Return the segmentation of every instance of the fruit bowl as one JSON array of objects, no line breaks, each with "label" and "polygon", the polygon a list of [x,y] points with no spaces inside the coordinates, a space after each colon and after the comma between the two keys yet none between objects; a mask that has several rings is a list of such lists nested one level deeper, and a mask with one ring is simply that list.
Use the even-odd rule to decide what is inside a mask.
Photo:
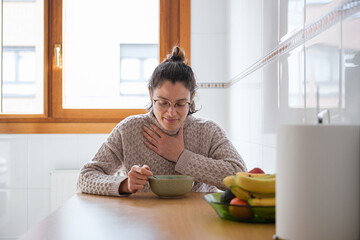
[{"label": "fruit bowl", "polygon": [[267,206],[233,205],[228,203],[220,202],[221,192],[207,194],[202,198],[211,205],[220,217],[224,219],[241,222],[258,223],[275,223],[275,206]]}]

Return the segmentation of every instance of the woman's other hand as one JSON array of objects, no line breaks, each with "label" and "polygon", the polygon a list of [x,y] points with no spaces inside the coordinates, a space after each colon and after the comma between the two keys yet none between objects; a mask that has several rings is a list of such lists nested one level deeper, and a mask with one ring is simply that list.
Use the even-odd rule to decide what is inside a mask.
[{"label": "woman's other hand", "polygon": [[143,136],[149,141],[144,141],[145,145],[152,150],[161,156],[171,161],[176,162],[180,156],[184,149],[183,130],[183,124],[180,128],[176,136],[170,136],[165,133],[159,128],[151,123],[152,130],[144,125],[143,130],[144,128]]},{"label": "woman's other hand", "polygon": [[141,167],[134,165],[128,173],[128,178],[121,183],[119,189],[119,193],[134,193],[140,190],[144,189],[148,179],[148,177],[153,175],[151,171],[150,172],[150,167],[146,165],[144,165]]}]

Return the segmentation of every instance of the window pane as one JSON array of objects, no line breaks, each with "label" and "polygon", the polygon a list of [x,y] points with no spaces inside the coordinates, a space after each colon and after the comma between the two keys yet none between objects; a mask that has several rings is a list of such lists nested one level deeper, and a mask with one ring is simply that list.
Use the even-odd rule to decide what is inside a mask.
[{"label": "window pane", "polygon": [[[147,77],[149,72],[146,68],[144,60],[148,58],[148,52],[141,50],[144,45],[155,45],[157,50],[159,31],[159,0],[105,0],[100,2],[83,0],[63,0],[63,77],[64,89],[63,108],[144,108],[149,101],[144,75],[146,70]],[[131,55],[133,48],[139,49],[140,55]],[[158,59],[157,53],[150,58]],[[126,51],[121,47],[127,45]],[[86,4],[86,11],[83,10]]]},{"label": "window pane", "polygon": [[19,71],[19,81],[22,82],[34,82],[35,80],[35,73],[36,75],[35,69],[36,63],[35,65],[36,60],[35,56],[36,56],[34,51],[24,51],[19,53],[19,69],[21,69],[21,71]]},{"label": "window pane", "polygon": [[120,70],[120,96],[132,96],[145,97],[147,100],[148,93],[147,84],[152,73],[158,63],[157,57],[158,53],[158,44],[120,44],[120,59],[121,63]]},{"label": "window pane", "polygon": [[[147,83],[141,82],[123,82],[125,83],[121,83],[121,90],[125,93],[123,94],[134,95],[143,95],[148,96]],[[148,99],[150,98],[148,97],[147,97]]]},{"label": "window pane", "polygon": [[3,84],[6,83],[15,82],[16,76],[16,66],[15,68],[16,62],[16,57],[14,52],[6,51],[4,52],[3,53]]},{"label": "window pane", "polygon": [[131,80],[138,80],[140,77],[140,63],[138,59],[123,59],[121,62],[121,77],[122,79]]},{"label": "window pane", "polygon": [[42,114],[44,109],[43,105],[44,85],[43,81],[44,63],[44,4],[42,0],[32,1],[4,1],[2,5],[3,9],[1,17],[3,24],[2,28],[3,40],[1,50],[3,55],[2,68],[2,106],[1,113],[10,114]]},{"label": "window pane", "polygon": [[151,59],[146,59],[144,63],[144,76],[146,79],[150,79],[151,76],[154,70],[158,64],[158,60],[153,58],[149,58]]}]

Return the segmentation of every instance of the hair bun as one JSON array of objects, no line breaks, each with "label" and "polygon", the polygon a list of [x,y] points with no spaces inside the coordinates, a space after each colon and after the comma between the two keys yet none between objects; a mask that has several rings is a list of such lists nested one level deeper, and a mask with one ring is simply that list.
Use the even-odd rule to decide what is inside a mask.
[{"label": "hair bun", "polygon": [[174,61],[179,61],[184,62],[185,60],[185,53],[183,49],[182,49],[178,46],[174,46],[172,50],[172,53],[167,55],[167,59],[165,60]]}]

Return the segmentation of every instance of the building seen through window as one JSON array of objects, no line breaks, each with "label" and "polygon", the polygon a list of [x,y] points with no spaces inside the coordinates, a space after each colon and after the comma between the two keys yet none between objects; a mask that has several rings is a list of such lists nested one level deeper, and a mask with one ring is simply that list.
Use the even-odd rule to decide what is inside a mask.
[{"label": "building seen through window", "polygon": [[120,95],[141,95],[148,96],[147,83],[150,78],[153,71],[158,63],[158,44],[120,44]]},{"label": "building seen through window", "polygon": [[35,53],[35,47],[8,47],[4,46],[3,49],[3,98],[36,98],[36,86],[35,81],[36,77],[35,68],[36,64]]}]

